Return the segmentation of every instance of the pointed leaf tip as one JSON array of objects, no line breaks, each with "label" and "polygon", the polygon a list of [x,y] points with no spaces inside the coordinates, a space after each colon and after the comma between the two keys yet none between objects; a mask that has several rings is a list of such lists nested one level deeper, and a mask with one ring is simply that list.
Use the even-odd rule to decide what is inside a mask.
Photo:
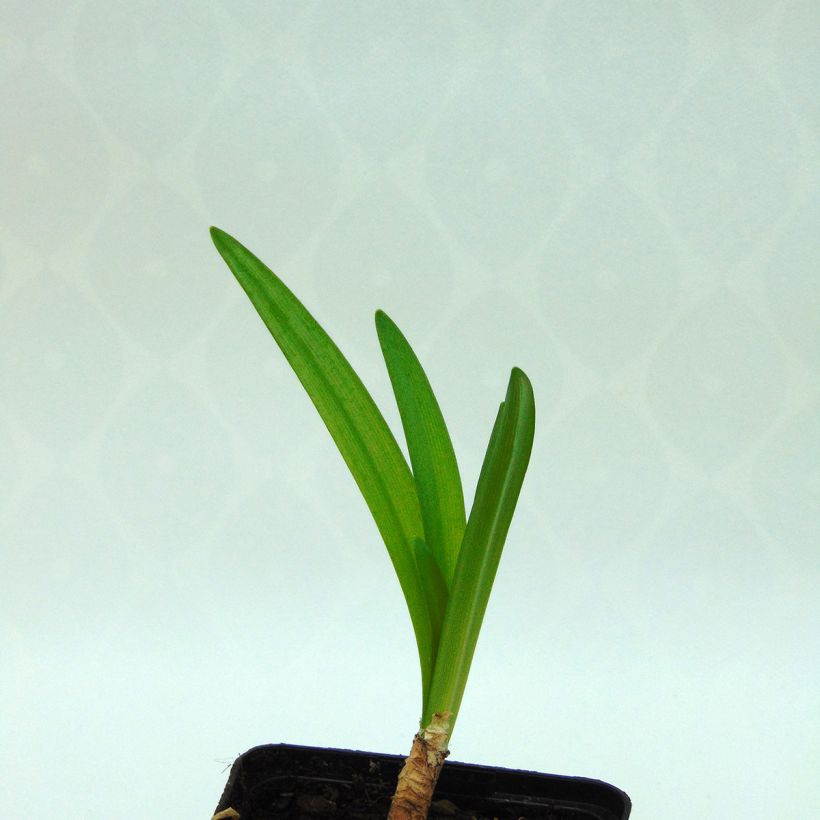
[{"label": "pointed leaf tip", "polygon": [[525,372],[521,368],[514,366],[511,370],[511,374],[510,378],[520,381],[526,384],[530,383],[529,379]]},{"label": "pointed leaf tip", "polygon": [[212,242],[223,258],[225,258],[225,253],[232,243],[237,243],[229,234],[215,226],[211,226],[209,230]]}]

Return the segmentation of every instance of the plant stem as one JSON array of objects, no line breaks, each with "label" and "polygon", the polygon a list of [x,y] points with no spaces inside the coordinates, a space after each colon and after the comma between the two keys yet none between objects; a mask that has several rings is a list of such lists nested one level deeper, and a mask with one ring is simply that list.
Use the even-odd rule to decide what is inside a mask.
[{"label": "plant stem", "polygon": [[409,755],[402,770],[399,775],[397,788],[392,800],[388,820],[426,820],[437,781],[445,759],[449,753],[447,746],[451,732],[450,720],[451,712],[434,713],[428,726],[416,735]]}]

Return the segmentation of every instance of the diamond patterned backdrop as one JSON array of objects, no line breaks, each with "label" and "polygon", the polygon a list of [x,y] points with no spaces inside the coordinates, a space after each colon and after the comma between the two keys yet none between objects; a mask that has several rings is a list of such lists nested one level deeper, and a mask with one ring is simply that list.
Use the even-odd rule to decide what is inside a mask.
[{"label": "diamond patterned backdrop", "polygon": [[7,716],[0,751],[7,810],[35,817],[137,818],[149,808],[175,817],[207,817],[222,787],[224,763],[254,743],[281,741],[402,752],[409,744],[419,709],[415,649],[400,591],[366,510],[313,409],[207,238],[210,223],[235,233],[283,276],[349,355],[392,424],[398,423],[371,320],[381,306],[400,323],[422,357],[446,413],[470,497],[510,365],[523,366],[534,382],[540,416],[533,461],[492,599],[453,746],[455,759],[606,778],[631,792],[635,817],[815,818],[820,812],[820,632],[818,526],[820,519],[820,141],[820,6],[811,0],[418,2],[3,2],[0,6],[0,519],[2,694]]}]

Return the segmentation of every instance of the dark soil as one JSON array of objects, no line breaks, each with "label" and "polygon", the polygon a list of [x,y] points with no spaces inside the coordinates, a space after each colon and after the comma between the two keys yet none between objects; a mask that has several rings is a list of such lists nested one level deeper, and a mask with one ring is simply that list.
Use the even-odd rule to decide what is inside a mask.
[{"label": "dark soil", "polygon": [[[252,750],[237,760],[217,810],[232,807],[240,813],[241,820],[321,820],[325,818],[349,818],[353,820],[385,820],[402,762],[401,757],[288,746],[263,746]],[[628,816],[578,799],[578,794],[571,795],[574,799],[559,796],[510,794],[510,778],[524,774],[448,762],[444,766],[429,816],[437,820],[623,820]],[[570,778],[555,778],[566,782]]]}]

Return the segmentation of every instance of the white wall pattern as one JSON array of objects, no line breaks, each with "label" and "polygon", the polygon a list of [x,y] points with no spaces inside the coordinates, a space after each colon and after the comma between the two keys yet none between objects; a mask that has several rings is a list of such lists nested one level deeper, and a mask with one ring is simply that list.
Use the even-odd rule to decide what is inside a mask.
[{"label": "white wall pattern", "polygon": [[820,814],[820,557],[817,534],[820,521],[820,6],[812,0],[464,2],[36,2],[2,1],[0,13],[0,624],[4,806],[32,817],[137,818],[148,806],[174,817],[207,817],[224,781],[223,763],[254,743],[282,741],[399,752],[410,744],[418,702],[415,648],[400,592],[366,509],[309,402],[207,238],[210,223],[234,233],[283,276],[347,353],[398,432],[398,420],[371,322],[377,306],[394,316],[419,351],[448,418],[469,497],[510,365],[522,365],[534,382],[539,413],[533,461],[496,585],[453,745],[453,758],[605,778],[631,792],[635,818],[704,816],[811,820]]}]

